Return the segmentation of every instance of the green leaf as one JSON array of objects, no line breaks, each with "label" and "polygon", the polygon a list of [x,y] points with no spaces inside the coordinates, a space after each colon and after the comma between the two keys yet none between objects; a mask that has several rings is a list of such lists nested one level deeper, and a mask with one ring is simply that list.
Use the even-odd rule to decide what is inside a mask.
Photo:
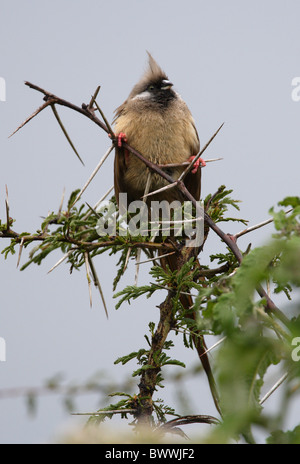
[{"label": "green leaf", "polygon": [[298,206],[300,206],[300,197],[298,196],[287,196],[289,197],[285,197],[285,199],[279,202],[278,201],[278,205],[287,207],[290,206],[293,208],[295,208]]},{"label": "green leaf", "polygon": [[76,190],[72,192],[68,201],[68,209],[69,211],[72,206],[80,191],[80,189],[76,189]]},{"label": "green leaf", "polygon": [[273,431],[270,436],[266,440],[268,444],[300,444],[300,425],[298,425],[292,430],[291,430],[284,432],[280,430]]},{"label": "green leaf", "polygon": [[174,359],[170,359],[166,361],[162,364],[163,366],[168,365],[176,365],[181,367],[186,368],[186,365],[182,362],[178,360]]},{"label": "green leaf", "polygon": [[135,358],[140,359],[146,352],[147,354],[147,350],[143,349],[138,350],[140,351],[130,353],[130,354],[117,358],[114,363],[115,364],[121,363],[123,365]]},{"label": "green leaf", "polygon": [[161,289],[154,284],[150,284],[152,285],[147,285],[139,287],[133,286],[135,285],[128,286],[124,289],[113,296],[115,298],[122,296],[120,300],[116,305],[116,309],[119,309],[122,304],[127,301],[130,305],[131,300],[139,298],[141,296],[146,294],[147,298],[150,298],[154,292]]},{"label": "green leaf", "polygon": [[218,382],[221,400],[221,406],[224,416],[224,427],[228,427],[228,433],[233,435],[237,433],[248,434],[252,423],[258,421],[262,410],[262,408],[259,402],[261,389],[264,383],[264,376],[269,366],[273,364],[277,364],[280,359],[280,342],[274,339],[261,336],[259,325],[255,325],[246,332],[237,330],[228,337],[218,352],[217,360],[218,370]]}]

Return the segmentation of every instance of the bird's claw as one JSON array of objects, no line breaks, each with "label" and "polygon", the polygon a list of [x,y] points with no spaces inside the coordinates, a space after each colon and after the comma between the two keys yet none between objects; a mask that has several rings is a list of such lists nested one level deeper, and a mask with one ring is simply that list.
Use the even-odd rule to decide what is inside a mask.
[{"label": "bird's claw", "polygon": [[120,149],[122,146],[123,142],[127,143],[127,138],[125,133],[121,132],[117,135],[117,145]]},{"label": "bird's claw", "polygon": [[115,134],[110,134],[109,132],[108,136],[116,142],[118,147],[120,148],[122,147],[122,143],[125,142],[125,143],[127,142],[127,138],[125,133],[121,132],[116,136]]},{"label": "bird's claw", "polygon": [[[194,174],[198,172],[199,167],[204,167],[206,166],[206,162],[201,158],[199,157],[196,161],[193,166],[192,173]],[[191,156],[189,159],[189,162],[192,162],[195,158],[195,156]]]}]

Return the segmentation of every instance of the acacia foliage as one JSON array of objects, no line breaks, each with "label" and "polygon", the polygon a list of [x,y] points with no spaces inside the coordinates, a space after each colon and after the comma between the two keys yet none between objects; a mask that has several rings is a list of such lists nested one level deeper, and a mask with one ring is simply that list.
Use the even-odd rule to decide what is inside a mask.
[{"label": "acacia foliage", "polygon": [[[133,303],[145,294],[149,299],[155,293],[172,289],[173,323],[171,332],[177,334],[176,343],[181,343],[185,349],[193,349],[192,337],[195,333],[208,334],[225,339],[214,352],[213,370],[216,376],[222,415],[214,424],[204,439],[209,442],[227,443],[242,436],[249,443],[255,443],[253,427],[258,426],[264,429],[268,443],[300,443],[299,424],[287,432],[284,428],[288,406],[299,392],[300,380],[300,361],[297,348],[300,332],[299,301],[300,269],[300,197],[287,197],[268,212],[273,217],[274,231],[268,242],[263,246],[246,249],[240,265],[229,248],[211,255],[209,264],[202,263],[200,253],[200,267],[195,265],[195,258],[191,258],[177,271],[164,270],[157,264],[151,268],[148,285],[141,286],[131,285],[115,292],[116,309],[126,310],[127,303]],[[145,236],[132,237],[128,234],[99,237],[96,231],[97,220],[110,214],[108,206],[100,207],[96,212],[82,203],[79,207],[73,203],[78,191],[71,194],[66,210],[50,213],[43,221],[39,230],[34,233],[17,233],[12,230],[13,220],[0,223],[0,235],[11,240],[1,253],[6,257],[16,252],[16,247],[32,247],[27,261],[22,267],[23,271],[32,263],[40,265],[54,250],[60,249],[66,256],[72,270],[86,266],[86,254],[90,259],[101,258],[102,252],[120,256],[113,284],[114,291],[120,283],[128,259],[136,257],[138,248],[142,248],[148,258],[152,258],[155,246],[160,247],[159,241]],[[137,377],[154,368],[157,372],[152,414],[152,424],[155,429],[168,421],[169,416],[180,417],[175,407],[166,405],[163,399],[156,397],[158,390],[166,386],[164,379],[164,365],[186,368],[182,361],[170,355],[175,342],[168,337],[159,352],[153,353],[151,364],[149,358],[156,328],[154,322],[149,321],[149,333],[145,334],[145,345],[133,352],[119,357],[115,364],[134,363],[132,376]],[[207,212],[215,222],[232,221],[247,222],[228,215],[229,206],[239,210],[238,203],[231,198],[231,191],[222,186],[215,195],[206,197],[204,204]],[[285,381],[280,388],[281,396],[276,413],[272,415],[265,413],[263,395],[265,379],[271,366],[277,366],[278,377],[284,375]],[[122,399],[111,404],[90,420],[97,421],[113,415],[112,411],[124,411],[122,417],[128,420],[128,410],[137,411],[141,407],[141,399],[136,392],[112,392],[112,396],[118,396]],[[266,309],[266,300],[257,295],[256,290],[259,285],[267,285],[273,298],[279,300],[284,318]],[[182,306],[179,295],[190,291],[194,296],[193,308],[186,309]],[[190,311],[196,311],[198,316],[196,321],[190,318]]]}]

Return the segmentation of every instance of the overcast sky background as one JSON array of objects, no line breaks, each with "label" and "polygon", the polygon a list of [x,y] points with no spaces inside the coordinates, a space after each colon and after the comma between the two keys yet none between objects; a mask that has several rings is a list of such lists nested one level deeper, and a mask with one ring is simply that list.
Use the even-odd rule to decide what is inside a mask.
[{"label": "overcast sky background", "polygon": [[[85,164],[81,165],[67,143],[49,108],[9,140],[10,133],[42,103],[42,95],[23,85],[26,79],[78,105],[89,100],[97,86],[101,85],[99,103],[110,121],[116,107],[121,104],[144,71],[149,50],[168,75],[194,115],[202,147],[223,121],[225,126],[207,151],[205,157],[223,156],[224,160],[207,166],[203,173],[202,195],[213,194],[222,183],[234,190],[233,196],[242,201],[239,215],[254,224],[268,218],[269,208],[288,195],[299,195],[300,102],[292,101],[292,79],[300,74],[300,3],[296,0],[283,1],[201,0],[154,0],[150,3],[142,0],[115,1],[51,0],[0,0],[0,76],[6,80],[6,102],[0,102],[0,217],[5,220],[5,184],[9,188],[10,215],[17,219],[13,228],[19,232],[35,231],[48,211],[57,211],[64,187],[67,198],[74,189],[82,187],[110,144],[105,133],[79,115],[59,107],[59,112]],[[0,391],[5,388],[42,386],[54,374],[63,373],[66,383],[81,383],[101,369],[117,382],[136,367],[132,363],[125,367],[113,364],[116,358],[144,346],[143,336],[150,320],[157,321],[159,299],[137,301],[116,311],[112,293],[112,281],[116,273],[115,260],[103,255],[96,263],[109,308],[109,321],[105,316],[98,294],[93,290],[94,308],[89,307],[88,290],[84,270],[70,274],[65,263],[49,275],[48,271],[61,255],[57,254],[49,257],[41,267],[31,266],[24,273],[16,269],[17,257],[0,258],[1,297],[0,336],[6,339],[8,361],[0,363]],[[33,443],[51,441],[63,429],[80,423],[80,419],[70,417],[63,408],[59,397],[52,395],[39,399],[37,415],[32,419],[28,415],[24,398],[0,399],[0,443]],[[85,193],[84,200],[93,205],[113,183],[113,154]],[[199,414],[216,414],[208,393],[205,378],[191,383],[190,394]],[[240,242],[242,249],[251,241],[253,246],[264,243],[273,230],[271,225]],[[93,410],[98,406],[95,395],[84,395],[76,405],[79,411]],[[179,348],[173,354],[191,365],[197,361],[196,354]],[[210,252],[223,250],[216,235],[210,234],[205,260]],[[119,289],[134,282],[134,263],[121,283]],[[298,402],[287,426],[294,426],[300,411]],[[172,407],[174,399],[166,390],[158,393]],[[237,232],[243,226],[224,224],[225,232]],[[28,255],[25,250],[22,257],[22,265]],[[1,250],[8,243],[1,239]],[[148,281],[146,272],[140,283]]]}]

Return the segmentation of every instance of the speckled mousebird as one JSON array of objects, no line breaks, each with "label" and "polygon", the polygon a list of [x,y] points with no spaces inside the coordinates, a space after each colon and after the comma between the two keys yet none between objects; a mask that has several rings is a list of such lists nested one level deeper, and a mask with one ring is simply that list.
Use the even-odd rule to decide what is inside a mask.
[{"label": "speckled mousebird", "polygon": [[[129,145],[141,153],[144,157],[157,164],[180,164],[193,159],[200,150],[200,143],[194,120],[188,107],[179,94],[173,89],[173,85],[164,72],[148,52],[149,60],[148,68],[140,80],[133,88],[125,102],[116,109],[116,116],[114,122],[114,128],[117,139],[114,168],[114,183],[116,199],[118,203],[120,193],[126,193],[128,203],[142,198],[144,194],[148,176],[146,165],[122,146],[122,140],[126,141]],[[206,347],[202,334],[193,335],[193,341],[209,381],[217,409],[220,411],[217,398],[216,387],[206,352]],[[185,185],[196,200],[200,200],[201,184],[201,173],[200,164],[204,167],[205,163],[200,157],[185,179]],[[166,200],[170,202],[178,200],[182,203],[185,199],[179,190],[175,187],[149,197],[147,200],[148,204],[151,200]],[[167,181],[157,174],[152,173],[149,191],[155,191],[167,185]],[[165,269],[167,263],[172,271],[180,267],[177,256],[173,255],[161,260],[161,264]],[[175,168],[165,168],[167,173],[176,181],[186,167],[177,167]],[[180,297],[182,305],[186,308],[190,308],[193,304],[191,296],[185,294]],[[190,316],[196,320],[195,313]]]},{"label": "speckled mousebird", "polygon": [[[178,93],[173,89],[173,85],[164,72],[149,53],[149,64],[148,68],[140,80],[133,88],[125,102],[117,108],[115,120],[115,134],[119,138],[115,156],[114,177],[115,193],[118,201],[119,193],[127,193],[129,202],[140,199],[144,194],[148,173],[143,162],[127,151],[122,146],[122,139],[151,161],[158,164],[179,164],[191,160],[199,151],[200,146],[199,139],[194,120],[186,104]],[[200,163],[205,164],[200,158],[195,164],[193,169],[185,179],[185,185],[196,200],[200,199],[201,181],[201,169],[198,169]],[[178,189],[172,188],[150,199],[174,201],[178,200],[183,201],[182,195]],[[152,174],[150,192],[167,185],[166,181],[156,174]],[[185,167],[168,168],[167,173],[176,181]]]}]

